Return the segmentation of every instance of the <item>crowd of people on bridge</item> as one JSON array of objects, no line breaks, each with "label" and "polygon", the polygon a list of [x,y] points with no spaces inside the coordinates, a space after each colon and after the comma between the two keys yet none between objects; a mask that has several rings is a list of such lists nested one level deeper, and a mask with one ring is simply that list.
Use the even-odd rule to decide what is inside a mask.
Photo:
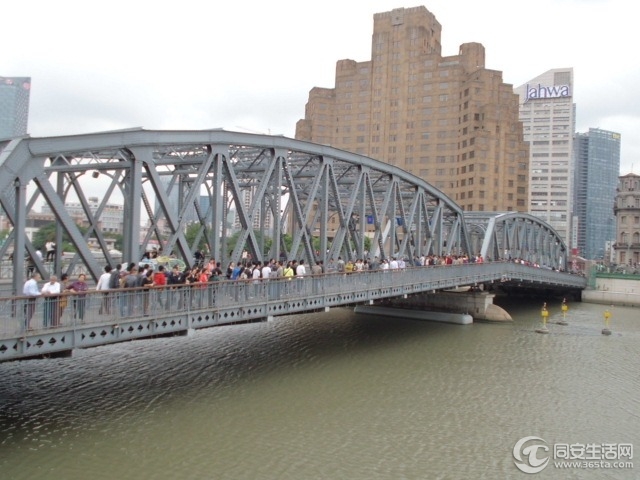
[{"label": "crowd of people on bridge", "polygon": [[[231,262],[223,269],[221,263],[212,258],[207,261],[201,257],[193,267],[181,269],[177,264],[170,268],[152,263],[131,263],[127,265],[105,266],[103,274],[98,278],[95,289],[102,294],[98,314],[103,315],[118,315],[124,317],[149,315],[150,306],[167,310],[210,307],[215,306],[216,289],[208,286],[221,281],[238,282],[237,300],[242,300],[241,295],[251,298],[253,293],[257,294],[265,280],[274,279],[312,278],[327,274],[352,274],[368,271],[392,271],[415,267],[478,264],[486,262],[482,255],[443,255],[416,255],[412,260],[401,256],[385,258],[374,257],[329,259],[326,264],[321,260],[316,260],[310,265],[303,260],[277,260],[273,258],[262,262],[243,256],[240,262]],[[70,282],[64,274],[60,283],[54,275],[39,289],[40,275],[36,273],[25,283],[23,294],[27,299],[25,305],[25,326],[30,328],[37,297],[45,297],[42,326],[46,328],[60,326],[67,304],[67,297],[71,298],[73,305],[72,318],[81,322],[85,319],[87,285],[85,275],[79,275],[76,281]],[[279,291],[277,295],[295,293],[295,283]],[[531,266],[540,266],[520,259],[509,260]]]}]

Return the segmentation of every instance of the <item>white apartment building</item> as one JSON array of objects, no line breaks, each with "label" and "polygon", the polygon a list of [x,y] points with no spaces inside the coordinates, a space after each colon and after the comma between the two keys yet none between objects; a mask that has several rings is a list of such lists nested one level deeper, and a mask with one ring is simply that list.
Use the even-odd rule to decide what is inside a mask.
[{"label": "white apartment building", "polygon": [[529,142],[530,148],[529,171],[529,212],[547,222],[563,237],[569,248],[574,247],[572,227],[573,203],[573,179],[574,175],[573,154],[573,137],[575,130],[575,105],[573,101],[573,68],[551,69],[514,89],[520,100],[520,120],[523,124],[524,139]]}]

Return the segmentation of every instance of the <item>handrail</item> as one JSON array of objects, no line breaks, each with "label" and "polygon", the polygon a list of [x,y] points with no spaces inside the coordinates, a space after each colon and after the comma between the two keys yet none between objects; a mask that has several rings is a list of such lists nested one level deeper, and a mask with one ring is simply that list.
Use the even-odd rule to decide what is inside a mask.
[{"label": "handrail", "polygon": [[491,262],[479,264],[415,267],[401,269],[338,273],[269,279],[222,280],[217,282],[119,289],[36,297],[17,296],[0,299],[0,361],[47,355],[117,342],[161,335],[185,333],[190,330],[240,322],[262,320],[278,316],[374,302],[382,299],[499,282],[514,288],[536,286],[581,289],[586,287],[586,277],[508,262]]}]

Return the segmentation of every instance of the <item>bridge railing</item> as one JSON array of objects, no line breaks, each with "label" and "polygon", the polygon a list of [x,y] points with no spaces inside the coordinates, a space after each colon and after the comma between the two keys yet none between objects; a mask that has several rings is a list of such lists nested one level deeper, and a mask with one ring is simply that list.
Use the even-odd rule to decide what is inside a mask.
[{"label": "bridge railing", "polygon": [[564,286],[572,288],[585,288],[586,281],[583,277],[507,262],[420,267],[381,271],[382,270],[286,278],[228,281],[161,287],[90,291],[85,294],[72,293],[53,296],[27,297],[12,297],[0,299],[0,338],[13,338],[17,336],[35,334],[50,330],[66,330],[94,325],[111,324],[144,317],[156,318],[175,317],[176,313],[208,312],[239,306],[261,305],[278,302],[303,302],[315,297],[335,296],[334,305],[357,303],[358,294],[375,291],[382,298],[478,284],[493,281],[522,281]]}]

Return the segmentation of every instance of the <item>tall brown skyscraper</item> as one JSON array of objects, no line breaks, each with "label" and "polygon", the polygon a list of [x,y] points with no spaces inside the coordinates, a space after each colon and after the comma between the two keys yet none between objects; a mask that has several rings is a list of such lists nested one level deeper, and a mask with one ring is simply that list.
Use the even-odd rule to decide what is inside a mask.
[{"label": "tall brown skyscraper", "polygon": [[527,196],[529,151],[519,119],[519,102],[512,85],[503,83],[501,71],[485,69],[485,49],[480,43],[466,43],[460,46],[459,55],[446,57],[441,56],[441,26],[431,12],[422,6],[375,14],[372,41],[372,60],[363,62],[341,60],[337,62],[335,88],[312,88],[305,110],[305,117],[296,124],[296,138],[327,145],[365,155],[400,167],[422,178],[448,195],[467,211],[527,211]]}]

